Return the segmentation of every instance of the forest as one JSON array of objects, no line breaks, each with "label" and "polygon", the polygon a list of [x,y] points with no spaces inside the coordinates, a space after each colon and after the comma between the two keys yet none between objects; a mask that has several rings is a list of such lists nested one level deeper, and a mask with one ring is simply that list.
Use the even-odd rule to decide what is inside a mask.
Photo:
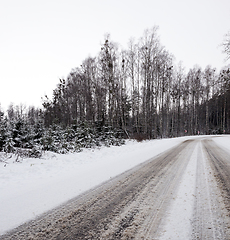
[{"label": "forest", "polygon": [[[60,153],[65,153],[71,151],[79,151],[84,147],[119,145],[124,143],[124,138],[140,140],[203,134],[230,134],[230,67],[225,67],[218,73],[214,67],[208,66],[204,69],[196,65],[187,72],[181,63],[176,64],[174,57],[160,42],[157,26],[145,31],[143,35],[138,41],[130,40],[127,49],[121,48],[118,43],[113,42],[108,34],[105,38],[104,42],[99,48],[99,54],[95,57],[87,57],[80,66],[73,68],[65,79],[60,79],[51,97],[44,96],[41,110],[33,106],[28,107],[21,105],[15,106],[11,104],[5,113],[0,109],[0,151],[10,152],[21,151],[20,154],[28,154],[32,156],[39,156],[41,150],[48,150]],[[228,55],[230,45],[226,44],[225,49]]]}]

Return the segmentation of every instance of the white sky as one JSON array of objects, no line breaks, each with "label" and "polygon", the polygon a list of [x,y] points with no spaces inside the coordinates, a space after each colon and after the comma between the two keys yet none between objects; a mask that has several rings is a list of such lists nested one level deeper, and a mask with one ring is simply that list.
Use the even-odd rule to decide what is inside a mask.
[{"label": "white sky", "polygon": [[142,36],[145,29],[158,25],[161,42],[175,57],[177,61],[182,61],[187,70],[197,64],[204,68],[209,64],[218,69],[230,63],[224,61],[226,56],[222,53],[222,48],[218,46],[222,43],[224,35],[230,30],[230,0],[126,0],[26,0],[0,0],[0,104],[5,111],[10,103],[41,106],[41,98],[46,94],[50,97],[60,78],[66,77],[73,67],[78,67],[87,56],[96,56],[100,49],[100,45],[103,41],[105,33],[111,33],[111,40],[119,43],[125,49],[129,40],[132,36],[137,40]]}]

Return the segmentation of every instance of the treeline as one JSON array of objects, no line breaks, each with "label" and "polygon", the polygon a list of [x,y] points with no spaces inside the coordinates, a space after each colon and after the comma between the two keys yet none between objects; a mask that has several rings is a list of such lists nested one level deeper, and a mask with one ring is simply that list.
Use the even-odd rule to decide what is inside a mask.
[{"label": "treeline", "polygon": [[143,37],[138,41],[130,40],[127,49],[122,49],[107,36],[97,56],[85,59],[79,67],[72,69],[66,79],[61,79],[53,92],[52,98],[44,97],[43,102],[43,109],[35,109],[34,107],[16,106],[11,105],[5,113],[0,109],[0,151],[13,152],[20,148],[33,149],[32,153],[37,149],[48,150],[59,152],[77,151],[83,147],[87,147],[113,144],[118,145],[123,143],[122,138],[148,139],[200,134],[215,134],[230,133],[230,69],[226,68],[219,73],[209,65],[203,70],[198,65],[186,72],[181,64],[175,65],[173,56],[161,45],[157,31],[157,26],[152,29],[145,31]]},{"label": "treeline", "polygon": [[214,68],[208,66],[203,70],[197,65],[186,73],[181,65],[176,66],[173,61],[173,57],[160,43],[156,27],[150,30],[146,30],[143,36],[138,42],[130,41],[127,50],[121,50],[116,43],[112,42],[108,35],[97,57],[85,59],[80,67],[72,69],[67,79],[61,79],[53,93],[52,99],[45,98],[43,105],[45,125],[48,126],[54,123],[61,123],[65,126],[70,126],[73,122],[84,121],[94,122],[98,121],[123,130],[127,137],[157,138],[199,134],[226,133],[230,131],[229,119],[230,113],[229,98],[230,74],[229,70],[223,70],[218,74]]}]

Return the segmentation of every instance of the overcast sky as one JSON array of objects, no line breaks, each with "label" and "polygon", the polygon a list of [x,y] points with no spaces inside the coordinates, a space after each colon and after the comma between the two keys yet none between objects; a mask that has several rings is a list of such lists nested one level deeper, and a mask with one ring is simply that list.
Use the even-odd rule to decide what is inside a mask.
[{"label": "overcast sky", "polygon": [[60,78],[66,77],[73,67],[78,67],[87,56],[97,56],[106,33],[110,33],[112,40],[119,43],[125,49],[129,40],[132,36],[137,40],[142,36],[145,29],[158,25],[159,29],[160,40],[167,50],[175,56],[177,62],[181,60],[187,70],[197,64],[204,68],[209,64],[218,69],[230,63],[224,61],[226,57],[219,46],[222,42],[225,34],[230,30],[230,0],[99,0],[0,0],[0,103],[5,111],[10,103],[41,106],[41,98],[46,94],[50,97]]}]

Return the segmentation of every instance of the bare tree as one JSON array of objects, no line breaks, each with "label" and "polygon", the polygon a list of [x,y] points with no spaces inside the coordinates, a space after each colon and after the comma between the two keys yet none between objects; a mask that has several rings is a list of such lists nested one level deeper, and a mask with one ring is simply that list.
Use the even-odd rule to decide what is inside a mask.
[{"label": "bare tree", "polygon": [[207,66],[204,71],[204,82],[205,106],[205,130],[206,134],[209,134],[209,101],[212,95],[211,96],[212,92],[211,91],[214,79],[214,77],[215,69],[214,69],[209,66]]},{"label": "bare tree", "polygon": [[230,31],[225,35],[224,40],[222,44],[223,48],[223,52],[227,55],[227,59],[230,59]]}]

